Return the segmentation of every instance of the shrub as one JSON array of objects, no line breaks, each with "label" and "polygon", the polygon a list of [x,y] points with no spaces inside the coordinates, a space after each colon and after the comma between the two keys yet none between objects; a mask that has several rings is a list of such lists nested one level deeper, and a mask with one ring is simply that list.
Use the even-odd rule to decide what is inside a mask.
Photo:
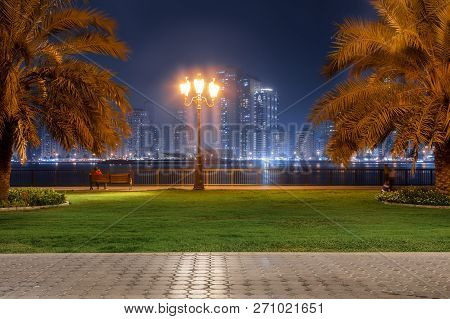
[{"label": "shrub", "polygon": [[444,194],[437,192],[434,188],[416,187],[408,187],[402,188],[392,192],[383,192],[377,195],[377,199],[380,201],[394,203],[435,206],[450,206],[450,198]]},{"label": "shrub", "polygon": [[65,194],[59,193],[52,189],[34,188],[11,188],[9,194],[7,202],[3,201],[0,203],[0,207],[22,207],[35,206],[56,205],[64,203],[66,200]]}]

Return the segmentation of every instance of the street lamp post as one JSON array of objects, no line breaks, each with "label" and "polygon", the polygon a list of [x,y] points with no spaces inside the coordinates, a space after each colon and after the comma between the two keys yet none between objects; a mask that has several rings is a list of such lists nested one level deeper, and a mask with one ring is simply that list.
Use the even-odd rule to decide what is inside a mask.
[{"label": "street lamp post", "polygon": [[192,105],[196,106],[197,112],[197,150],[194,177],[194,190],[204,190],[203,165],[201,142],[201,114],[202,106],[206,105],[209,107],[213,107],[220,88],[215,82],[215,78],[210,82],[208,87],[211,100],[209,101],[207,97],[203,95],[205,80],[199,75],[193,80],[195,93],[190,99],[191,83],[187,77],[184,83],[180,84],[180,88],[181,94],[183,94],[185,98],[184,104],[187,108]]}]

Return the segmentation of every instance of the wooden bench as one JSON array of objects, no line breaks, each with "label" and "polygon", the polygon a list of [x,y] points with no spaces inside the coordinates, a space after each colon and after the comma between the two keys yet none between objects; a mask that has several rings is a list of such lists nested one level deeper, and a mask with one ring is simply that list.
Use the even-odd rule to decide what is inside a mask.
[{"label": "wooden bench", "polygon": [[91,173],[89,174],[90,184],[90,190],[93,190],[93,185],[96,184],[98,190],[100,184],[103,184],[105,190],[108,183],[108,185],[117,184],[125,184],[129,185],[129,189],[131,190],[133,185],[133,180],[132,175],[131,173],[119,174],[108,174],[96,175]]}]

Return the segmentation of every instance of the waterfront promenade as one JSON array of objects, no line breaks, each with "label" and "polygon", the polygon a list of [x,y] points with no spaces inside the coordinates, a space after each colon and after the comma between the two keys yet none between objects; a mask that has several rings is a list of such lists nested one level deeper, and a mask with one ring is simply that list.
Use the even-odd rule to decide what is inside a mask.
[{"label": "waterfront promenade", "polygon": [[[204,182],[206,186],[217,186],[230,185],[246,186],[259,185],[263,186],[272,185],[303,186],[375,186],[382,185],[384,181],[383,167],[350,167],[346,169],[340,167],[316,166],[311,165],[304,167],[252,168],[204,168]],[[22,167],[16,167],[12,170],[11,179],[11,185],[15,187],[70,187],[85,186],[90,184],[89,174],[95,166],[83,164],[63,164],[54,165],[45,164]],[[194,170],[190,168],[148,168],[143,165],[98,165],[104,174],[132,174],[133,184],[141,186],[158,186],[162,185],[187,186],[194,184]],[[400,186],[432,186],[435,182],[434,169],[427,167],[418,167],[412,175],[410,167],[396,167],[394,184]]]}]

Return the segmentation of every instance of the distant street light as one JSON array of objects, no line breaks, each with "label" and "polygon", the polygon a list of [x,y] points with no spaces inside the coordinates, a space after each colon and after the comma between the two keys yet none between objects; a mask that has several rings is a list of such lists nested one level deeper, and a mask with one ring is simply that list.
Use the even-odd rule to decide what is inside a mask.
[{"label": "distant street light", "polygon": [[211,101],[209,101],[207,97],[203,95],[205,85],[205,81],[200,74],[193,80],[195,95],[189,99],[191,88],[191,83],[187,77],[186,78],[185,82],[180,84],[180,93],[185,96],[184,105],[187,107],[194,105],[197,109],[197,152],[195,170],[194,190],[204,190],[203,163],[201,145],[201,115],[202,105],[206,105],[209,107],[213,107],[215,103],[215,99],[217,98],[220,88],[215,82],[214,78],[208,85],[209,94]]}]

